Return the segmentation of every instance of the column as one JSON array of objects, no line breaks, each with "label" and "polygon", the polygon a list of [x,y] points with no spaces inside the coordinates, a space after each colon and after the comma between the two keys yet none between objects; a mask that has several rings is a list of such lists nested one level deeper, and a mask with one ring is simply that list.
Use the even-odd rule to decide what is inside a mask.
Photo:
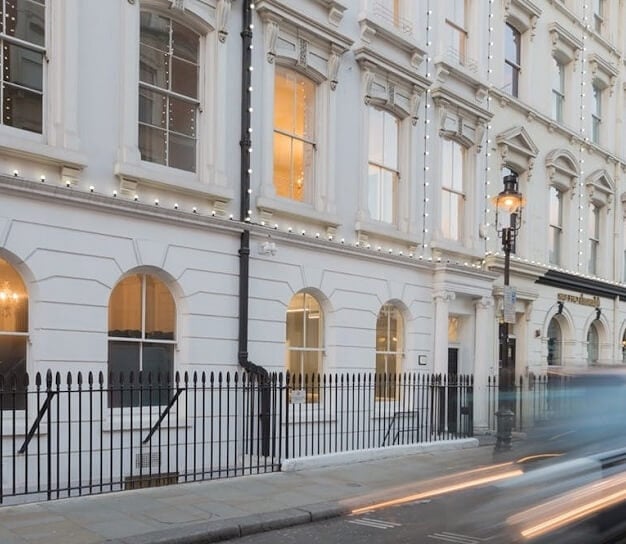
[{"label": "column", "polygon": [[433,373],[447,374],[448,368],[448,330],[449,302],[455,299],[455,293],[448,291],[438,291],[433,294],[433,298],[435,309],[433,359]]},{"label": "column", "polygon": [[474,378],[474,400],[473,404],[474,430],[476,434],[483,434],[489,429],[488,420],[489,416],[488,411],[489,401],[488,378],[498,367],[495,360],[493,330],[494,332],[494,300],[490,297],[483,297],[475,301],[475,345],[473,374]]}]

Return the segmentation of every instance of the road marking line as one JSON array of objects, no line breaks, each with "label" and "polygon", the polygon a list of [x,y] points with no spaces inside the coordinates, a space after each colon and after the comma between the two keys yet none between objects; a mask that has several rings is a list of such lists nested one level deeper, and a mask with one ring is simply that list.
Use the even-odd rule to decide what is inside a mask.
[{"label": "road marking line", "polygon": [[370,518],[360,518],[362,519],[348,520],[349,523],[357,524],[381,529],[388,529],[400,526],[401,524],[393,522],[372,519]]},{"label": "road marking line", "polygon": [[426,535],[430,538],[437,540],[459,544],[478,544],[489,539],[473,537],[470,536],[447,532],[442,532],[429,535]]}]

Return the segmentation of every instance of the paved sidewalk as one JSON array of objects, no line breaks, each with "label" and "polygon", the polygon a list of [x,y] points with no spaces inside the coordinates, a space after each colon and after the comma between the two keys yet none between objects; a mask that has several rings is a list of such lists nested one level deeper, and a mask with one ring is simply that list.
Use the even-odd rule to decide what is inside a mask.
[{"label": "paved sidewalk", "polygon": [[193,483],[15,506],[0,507],[0,543],[5,544],[89,544],[106,542],[110,544],[186,544],[211,542],[345,514],[354,508],[370,505],[378,501],[408,494],[417,489],[422,481],[464,470],[488,465],[493,462],[493,445],[480,446],[474,438],[461,443],[440,443],[428,452],[329,466],[204,482]]}]

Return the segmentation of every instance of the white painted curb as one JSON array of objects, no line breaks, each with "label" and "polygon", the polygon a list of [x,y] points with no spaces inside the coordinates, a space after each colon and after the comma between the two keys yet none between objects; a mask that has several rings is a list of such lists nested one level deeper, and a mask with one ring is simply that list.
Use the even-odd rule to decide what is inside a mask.
[{"label": "white painted curb", "polygon": [[374,448],[361,450],[287,459],[282,462],[281,471],[288,472],[333,466],[384,459],[416,454],[444,451],[458,450],[479,447],[479,441],[475,438],[466,438],[468,439],[447,440],[409,445],[400,445],[381,448]]}]

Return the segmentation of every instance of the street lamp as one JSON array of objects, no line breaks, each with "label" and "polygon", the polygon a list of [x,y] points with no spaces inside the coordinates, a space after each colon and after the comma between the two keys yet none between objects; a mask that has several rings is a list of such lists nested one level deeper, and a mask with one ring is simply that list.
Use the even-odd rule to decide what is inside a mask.
[{"label": "street lamp", "polygon": [[513,420],[514,416],[513,405],[515,362],[510,352],[509,323],[515,323],[515,290],[509,285],[510,271],[510,253],[515,251],[515,244],[517,233],[521,225],[521,214],[525,201],[518,189],[518,178],[516,174],[510,174],[503,177],[504,190],[491,199],[496,208],[496,228],[501,238],[504,257],[503,317],[499,330],[499,339],[501,363],[499,368],[498,391],[498,409],[496,413],[497,425],[497,438],[494,452],[510,451],[511,447]]}]

